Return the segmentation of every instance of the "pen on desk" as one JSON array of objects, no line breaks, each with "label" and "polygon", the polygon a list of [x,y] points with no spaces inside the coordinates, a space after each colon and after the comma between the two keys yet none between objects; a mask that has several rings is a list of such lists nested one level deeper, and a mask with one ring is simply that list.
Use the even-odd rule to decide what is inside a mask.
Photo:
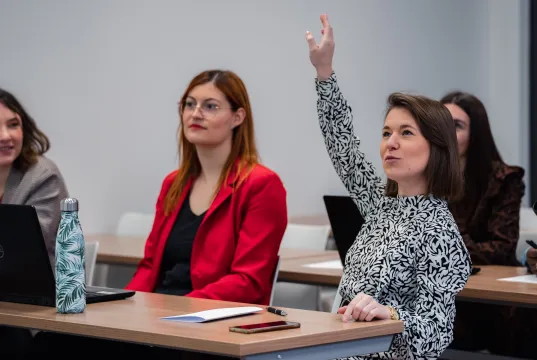
[{"label": "pen on desk", "polygon": [[527,244],[531,246],[532,248],[537,249],[537,244],[532,240],[526,240]]},{"label": "pen on desk", "polygon": [[286,312],[280,309],[279,309],[272,307],[268,306],[270,307],[267,307],[267,311],[281,316],[286,316],[287,314]]}]

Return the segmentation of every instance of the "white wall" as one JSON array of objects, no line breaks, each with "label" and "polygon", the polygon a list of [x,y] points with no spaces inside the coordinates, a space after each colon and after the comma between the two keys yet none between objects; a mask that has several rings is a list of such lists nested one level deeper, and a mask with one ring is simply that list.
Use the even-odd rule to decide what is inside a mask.
[{"label": "white wall", "polygon": [[[378,145],[385,101],[390,92],[398,90],[417,92],[438,98],[448,90],[458,88],[475,93],[491,106],[493,129],[508,120],[522,123],[517,94],[512,94],[504,100],[505,107],[493,107],[500,91],[489,91],[488,85],[510,79],[510,89],[519,89],[520,79],[511,80],[510,74],[520,75],[514,66],[521,56],[505,54],[506,62],[490,61],[491,54],[499,53],[494,35],[501,33],[493,27],[502,20],[503,9],[507,8],[508,42],[518,39],[519,27],[512,17],[521,11],[517,1],[415,0],[398,1],[378,0],[357,1],[339,0],[250,1],[104,0],[85,1],[51,0],[44,2],[26,0],[0,0],[0,85],[16,94],[52,140],[51,156],[64,172],[71,195],[81,200],[81,217],[86,233],[113,231],[121,213],[128,210],[153,211],[162,178],[177,166],[176,145],[177,101],[191,78],[204,69],[216,67],[234,70],[242,77],[248,87],[253,105],[258,143],[264,163],[279,173],[287,187],[290,216],[324,212],[322,194],[344,192],[327,156],[317,123],[314,84],[314,71],[309,62],[304,31],[320,32],[319,13],[328,12],[337,41],[335,65],[342,89],[353,107],[357,134],[363,139],[363,149],[379,167]],[[501,150],[510,162],[521,163],[524,156],[517,137],[499,140]],[[523,130],[521,125],[517,128],[505,127],[514,134]],[[511,50],[521,51],[520,45]]]},{"label": "white wall", "polygon": [[486,81],[488,92],[485,104],[489,113],[493,134],[504,160],[509,163],[519,165],[526,169],[525,182],[527,186],[523,204],[528,205],[530,195],[529,182],[529,166],[530,162],[529,141],[529,10],[529,0],[518,1],[488,0],[486,4],[488,17],[485,35],[489,38],[485,41],[487,58],[488,74]]}]

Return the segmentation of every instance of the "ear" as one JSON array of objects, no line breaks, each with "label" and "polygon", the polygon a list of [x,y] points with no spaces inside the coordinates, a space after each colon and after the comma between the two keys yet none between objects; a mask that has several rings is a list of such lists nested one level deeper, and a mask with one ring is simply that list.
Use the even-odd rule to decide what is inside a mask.
[{"label": "ear", "polygon": [[245,118],[246,114],[245,110],[242,108],[240,108],[234,113],[233,118],[232,128],[236,128],[238,126],[242,124]]}]

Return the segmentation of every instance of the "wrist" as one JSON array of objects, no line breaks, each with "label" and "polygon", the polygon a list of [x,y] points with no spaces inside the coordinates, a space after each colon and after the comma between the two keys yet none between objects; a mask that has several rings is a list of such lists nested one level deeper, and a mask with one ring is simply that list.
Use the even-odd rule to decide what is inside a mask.
[{"label": "wrist", "polygon": [[328,79],[329,79],[332,74],[333,70],[331,66],[326,66],[328,67],[317,68],[317,79],[320,81],[324,81]]},{"label": "wrist", "polygon": [[386,307],[388,310],[390,315],[390,319],[393,320],[400,320],[400,318],[399,314],[396,309],[391,306],[387,305]]}]

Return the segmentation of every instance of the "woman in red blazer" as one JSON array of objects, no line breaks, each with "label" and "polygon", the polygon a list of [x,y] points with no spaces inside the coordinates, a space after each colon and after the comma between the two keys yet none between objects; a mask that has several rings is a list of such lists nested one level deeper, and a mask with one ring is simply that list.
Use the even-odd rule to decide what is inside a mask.
[{"label": "woman in red blazer", "polygon": [[193,79],[180,101],[179,108],[181,123],[179,133],[181,166],[165,178],[157,202],[154,224],[146,243],[144,257],[127,288],[138,291],[155,292],[193,297],[261,304],[268,304],[280,245],[287,225],[286,192],[278,174],[259,164],[254,138],[253,119],[248,94],[242,80],[232,72],[216,70],[201,73]]},{"label": "woman in red blazer", "polygon": [[[253,121],[248,94],[242,80],[232,72],[215,70],[201,73],[193,79],[180,101],[179,110],[181,121],[179,132],[181,165],[165,178],[157,202],[154,224],[146,243],[144,257],[127,288],[133,290],[268,305],[280,246],[287,224],[286,192],[278,174],[259,164],[254,138]],[[180,355],[184,358],[196,357],[194,353],[55,333],[41,332],[34,339],[33,351],[37,354],[55,353],[67,343],[73,347],[84,348],[87,355],[98,356],[104,352],[119,352],[130,355],[167,357]],[[222,357],[203,354],[202,359],[217,359]]]}]

